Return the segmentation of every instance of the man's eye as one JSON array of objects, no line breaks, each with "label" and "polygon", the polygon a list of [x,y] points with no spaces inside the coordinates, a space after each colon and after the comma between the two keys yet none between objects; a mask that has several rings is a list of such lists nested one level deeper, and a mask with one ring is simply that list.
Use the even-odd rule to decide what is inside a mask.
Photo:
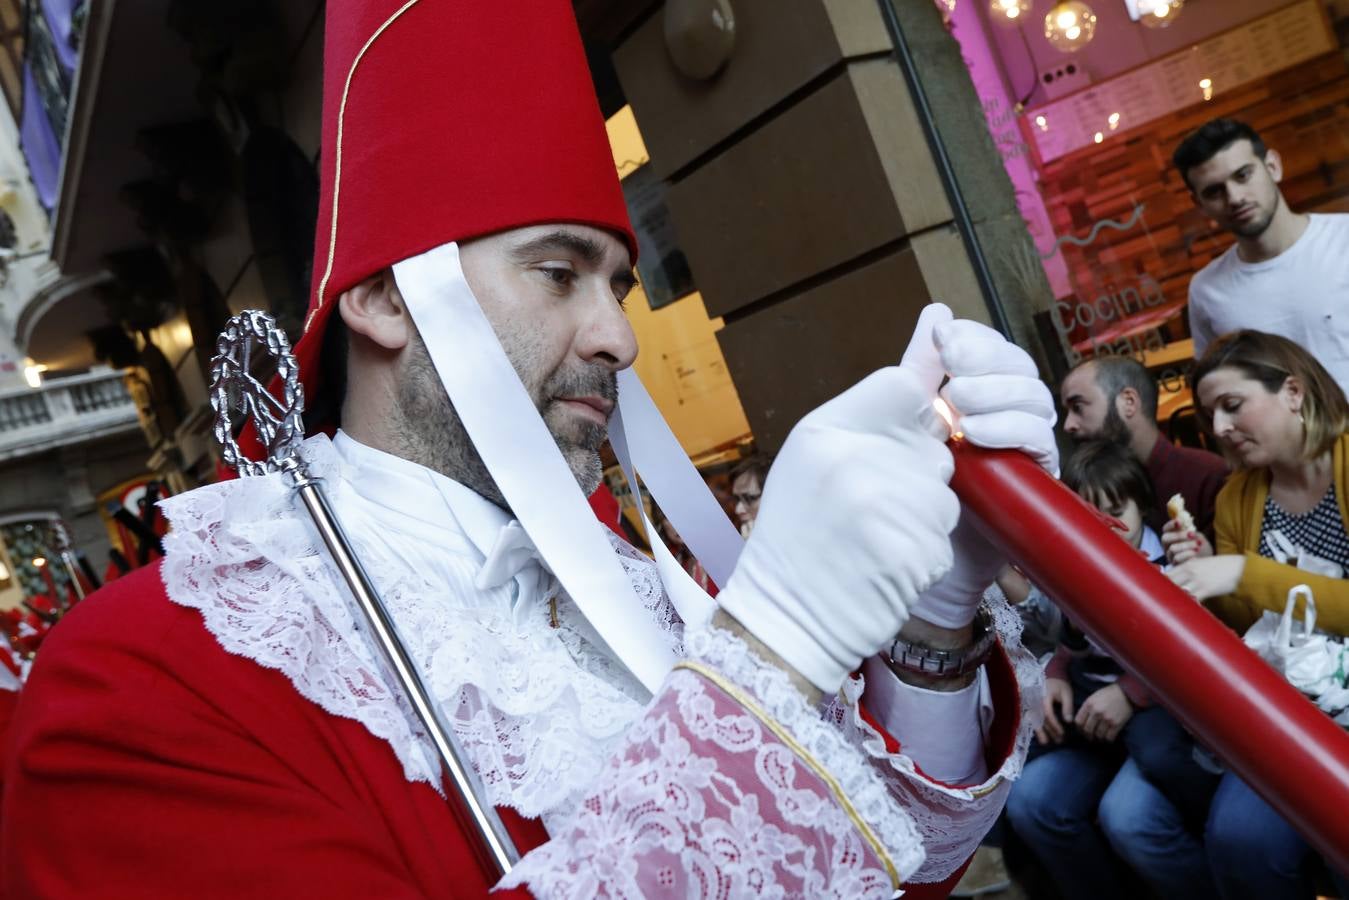
[{"label": "man's eye", "polygon": [[561,267],[542,267],[538,270],[549,280],[559,286],[569,286],[574,280],[576,276],[574,272],[570,269]]},{"label": "man's eye", "polygon": [[1223,404],[1223,410],[1230,414],[1235,414],[1239,409],[1242,403],[1238,402],[1230,402]]}]

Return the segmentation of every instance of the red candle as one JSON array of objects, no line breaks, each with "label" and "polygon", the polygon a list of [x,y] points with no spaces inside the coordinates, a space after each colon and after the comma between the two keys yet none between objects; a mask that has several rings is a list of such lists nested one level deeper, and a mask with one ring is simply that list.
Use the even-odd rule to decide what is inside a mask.
[{"label": "red candle", "polygon": [[1236,635],[1102,522],[1096,511],[1020,452],[984,450],[958,438],[949,442],[957,465],[951,484],[965,507],[976,515],[987,536],[1094,639],[1146,683],[1171,711],[1342,871],[1349,871],[1349,736],[1245,646]]}]

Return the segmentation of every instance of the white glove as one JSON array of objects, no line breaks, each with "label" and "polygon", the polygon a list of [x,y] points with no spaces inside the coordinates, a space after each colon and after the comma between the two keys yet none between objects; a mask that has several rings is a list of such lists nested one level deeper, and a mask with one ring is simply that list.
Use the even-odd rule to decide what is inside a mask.
[{"label": "white glove", "polygon": [[[1053,475],[1058,473],[1058,454],[1053,432],[1056,416],[1053,400],[1028,354],[993,329],[971,320],[951,320],[950,311],[938,303],[923,311],[938,321],[931,330],[933,343],[923,347],[915,337],[904,357],[904,365],[930,372],[935,369],[951,376],[941,394],[957,416],[956,429],[977,446],[1020,450],[1028,454]],[[944,628],[960,628],[970,623],[984,591],[1007,563],[964,513],[951,536],[954,561],[951,571],[912,605],[911,614]]]},{"label": "white glove", "polygon": [[[947,485],[954,468],[944,441],[947,431],[930,408],[942,372],[921,372],[904,365],[883,369],[804,417],[789,435],[767,479],[755,527],[718,602],[751,633],[808,680],[827,693],[836,691],[848,673],[891,641],[907,619],[909,605],[951,566],[949,534],[958,517],[958,503]],[[920,319],[918,340],[931,344],[930,326]]]}]

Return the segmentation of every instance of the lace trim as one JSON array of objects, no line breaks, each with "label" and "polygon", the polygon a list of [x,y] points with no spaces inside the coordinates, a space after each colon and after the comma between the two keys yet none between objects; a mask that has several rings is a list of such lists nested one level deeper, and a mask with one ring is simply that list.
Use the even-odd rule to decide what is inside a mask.
[{"label": "lace trim", "polygon": [[[509,585],[482,592],[472,584],[478,565],[466,558],[441,574],[448,583],[433,584],[383,548],[388,536],[367,533],[344,516],[348,534],[466,751],[494,803],[543,820],[550,830],[570,816],[650,697],[614,657],[564,593],[555,598],[555,612],[542,602],[520,622],[512,617],[514,589]],[[391,747],[408,778],[442,790],[438,759],[401,695],[390,691],[350,609],[307,516],[295,507],[292,491],[279,476],[233,480],[170,498],[162,506],[174,526],[167,538],[162,578],[171,601],[197,610],[223,649],[286,675],[299,693],[329,714],[356,720]],[[654,565],[615,538],[620,559],[638,594],[678,651],[683,629],[661,588]],[[303,448],[312,473],[324,479],[341,516],[343,495],[337,456],[326,439],[312,439]]]},{"label": "lace trim", "polygon": [[835,725],[821,716],[820,711],[811,708],[780,667],[768,664],[751,652],[744,642],[723,629],[708,627],[686,632],[686,648],[689,658],[704,662],[750,693],[758,703],[804,747],[836,781],[860,818],[873,830],[889,854],[900,879],[906,882],[924,861],[923,839],[912,817],[893,797],[881,775]]},{"label": "lace trim", "polygon": [[913,759],[903,753],[888,753],[883,736],[861,717],[859,702],[865,686],[861,676],[846,680],[840,699],[829,710],[831,717],[870,759],[874,767],[885,775],[893,793],[912,814],[926,851],[926,861],[909,880],[919,884],[945,881],[972,855],[981,839],[992,828],[1005,803],[1011,782],[1020,776],[1029,744],[1042,719],[1043,673],[1036,659],[1021,644],[1022,619],[995,585],[984,594],[983,604],[989,609],[1000,642],[1012,665],[1019,691],[1019,720],[1013,748],[999,769],[980,785],[957,787],[934,782],[920,773]]},{"label": "lace trim", "polygon": [[585,900],[596,898],[683,897],[722,900],[729,897],[812,897],[852,900],[893,897],[892,883],[848,817],[818,779],[810,776],[800,757],[778,741],[734,699],[689,670],[673,671],[643,717],[633,725],[624,744],[567,829],[524,857],[499,887],[527,886],[534,897]]}]

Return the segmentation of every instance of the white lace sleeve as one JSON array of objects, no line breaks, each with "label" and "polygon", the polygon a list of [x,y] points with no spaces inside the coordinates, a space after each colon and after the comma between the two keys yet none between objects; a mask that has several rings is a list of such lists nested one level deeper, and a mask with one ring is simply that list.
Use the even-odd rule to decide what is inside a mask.
[{"label": "white lace sleeve", "polygon": [[526,886],[539,898],[800,896],[885,899],[922,864],[923,852],[915,825],[856,747],[804,700],[782,671],[755,658],[742,641],[719,629],[705,628],[686,634],[687,658],[667,679],[570,822],[546,844],[527,855],[500,886]]},{"label": "white lace sleeve", "polygon": [[998,733],[1011,736],[1011,749],[1001,761],[990,760],[991,775],[978,785],[947,785],[930,779],[903,750],[889,753],[885,738],[861,713],[865,684],[861,677],[850,679],[828,713],[884,777],[891,793],[911,813],[921,833],[927,859],[910,880],[918,884],[945,881],[972,855],[1001,812],[1012,781],[1019,777],[1033,731],[1040,723],[1043,689],[1042,672],[1034,657],[1020,644],[1021,619],[996,586],[987,592],[983,602],[991,610],[1002,653],[1012,673],[995,658],[989,668],[1002,667],[1003,672],[991,671],[989,680],[1001,682],[993,690],[995,702],[1001,694],[1010,698],[995,706],[995,716],[1016,715],[1015,723],[1005,722],[985,731],[985,738]]}]

